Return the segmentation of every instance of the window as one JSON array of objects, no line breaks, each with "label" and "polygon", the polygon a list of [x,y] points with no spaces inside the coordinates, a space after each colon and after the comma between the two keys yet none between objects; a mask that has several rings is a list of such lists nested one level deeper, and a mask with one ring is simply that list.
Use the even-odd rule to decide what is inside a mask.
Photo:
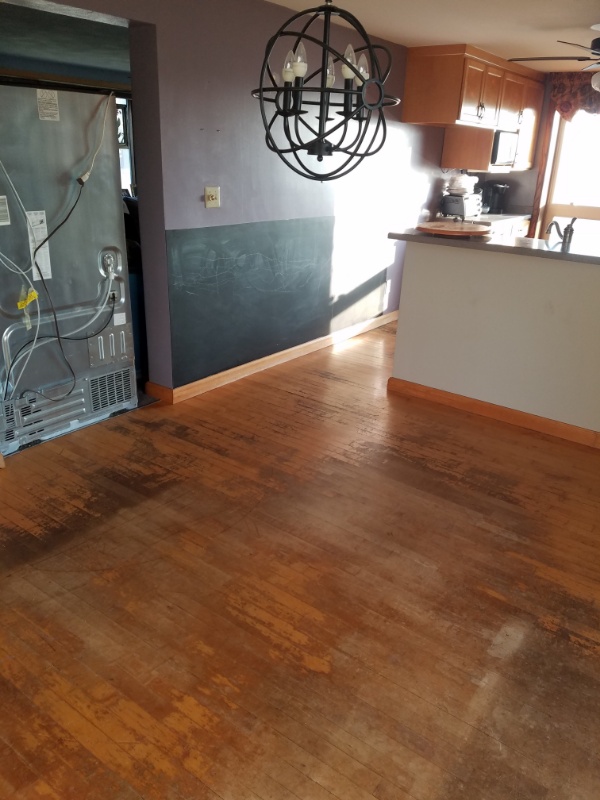
[{"label": "window", "polygon": [[137,195],[134,166],[133,161],[133,154],[131,136],[131,105],[129,100],[121,97],[116,97],[116,103],[117,125],[117,135],[119,147],[120,166],[121,176],[121,186],[123,191],[128,193],[133,196]]},{"label": "window", "polygon": [[600,236],[600,133],[600,114],[591,114],[584,111],[578,111],[569,123],[555,115],[556,153],[549,184],[548,198],[543,221],[543,231],[554,218],[562,225],[577,216],[576,230],[582,234]]}]

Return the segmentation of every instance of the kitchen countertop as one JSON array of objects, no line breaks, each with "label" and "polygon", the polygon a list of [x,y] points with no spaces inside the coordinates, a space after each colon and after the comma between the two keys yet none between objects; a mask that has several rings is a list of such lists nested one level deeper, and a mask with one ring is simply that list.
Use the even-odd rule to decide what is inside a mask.
[{"label": "kitchen countertop", "polygon": [[400,232],[389,232],[388,238],[402,241],[420,243],[446,247],[465,248],[472,250],[493,251],[518,255],[529,255],[549,259],[588,263],[600,265],[600,242],[597,238],[591,237],[578,236],[576,231],[572,242],[568,249],[562,250],[562,241],[553,239],[549,240],[516,237],[512,239],[497,237],[493,235],[485,236],[453,238],[419,232],[413,229]]}]

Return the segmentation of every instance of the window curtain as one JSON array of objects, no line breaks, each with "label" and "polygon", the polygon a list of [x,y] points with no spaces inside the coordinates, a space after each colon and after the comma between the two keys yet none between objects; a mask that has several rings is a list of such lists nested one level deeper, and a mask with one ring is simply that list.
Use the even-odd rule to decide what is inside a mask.
[{"label": "window curtain", "polygon": [[600,114],[600,93],[592,88],[591,81],[593,73],[589,72],[567,72],[551,74],[551,99],[561,117],[567,121],[571,121],[577,111],[581,110],[594,114]]}]

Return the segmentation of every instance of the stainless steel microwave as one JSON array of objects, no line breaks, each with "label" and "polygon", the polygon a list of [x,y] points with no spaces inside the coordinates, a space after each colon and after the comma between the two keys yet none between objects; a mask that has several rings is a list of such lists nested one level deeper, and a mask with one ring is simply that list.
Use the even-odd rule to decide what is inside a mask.
[{"label": "stainless steel microwave", "polygon": [[518,132],[497,130],[494,135],[491,160],[491,166],[514,166],[517,152],[518,138]]}]

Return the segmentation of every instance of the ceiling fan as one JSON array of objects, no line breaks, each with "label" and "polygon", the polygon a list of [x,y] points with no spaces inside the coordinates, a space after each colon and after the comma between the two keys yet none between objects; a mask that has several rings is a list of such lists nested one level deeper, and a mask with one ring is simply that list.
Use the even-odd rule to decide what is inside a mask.
[{"label": "ceiling fan", "polygon": [[507,59],[512,62],[531,61],[553,61],[566,60],[584,62],[593,62],[583,67],[583,71],[593,69],[600,66],[600,37],[593,39],[589,47],[579,44],[558,40],[559,43],[566,44],[582,49],[591,54],[588,56],[577,55],[571,56],[556,56],[520,58]]}]

